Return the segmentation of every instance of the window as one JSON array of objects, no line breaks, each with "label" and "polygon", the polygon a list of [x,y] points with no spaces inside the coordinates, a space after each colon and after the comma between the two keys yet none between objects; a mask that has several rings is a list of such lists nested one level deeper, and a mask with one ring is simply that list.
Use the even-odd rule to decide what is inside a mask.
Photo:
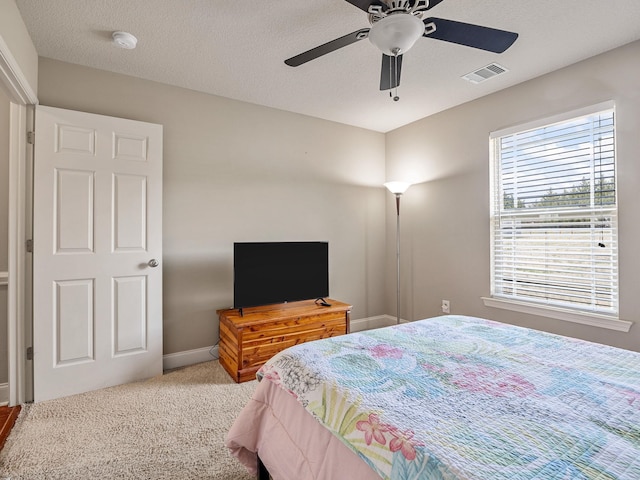
[{"label": "window", "polygon": [[492,252],[492,297],[554,308],[618,317],[618,265],[615,137],[614,111],[611,104],[604,110],[599,107],[491,135],[492,158],[491,218]]}]

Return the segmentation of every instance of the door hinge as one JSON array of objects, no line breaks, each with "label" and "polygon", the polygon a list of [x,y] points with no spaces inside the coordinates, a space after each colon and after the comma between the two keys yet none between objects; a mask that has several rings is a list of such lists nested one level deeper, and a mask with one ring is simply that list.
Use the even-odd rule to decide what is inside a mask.
[{"label": "door hinge", "polygon": [[33,347],[27,347],[26,356],[27,360],[33,360]]},{"label": "door hinge", "polygon": [[26,252],[31,253],[33,252],[33,240],[31,239],[29,239],[25,241]]},{"label": "door hinge", "polygon": [[28,132],[27,133],[27,143],[33,145],[35,142],[35,132],[31,131],[30,131]]}]

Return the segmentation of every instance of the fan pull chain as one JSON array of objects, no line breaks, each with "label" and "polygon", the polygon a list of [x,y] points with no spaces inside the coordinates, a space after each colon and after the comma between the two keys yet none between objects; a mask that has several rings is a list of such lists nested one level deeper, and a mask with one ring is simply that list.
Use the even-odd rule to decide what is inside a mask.
[{"label": "fan pull chain", "polygon": [[389,94],[390,98],[394,98],[392,96],[392,92],[393,78],[392,79],[393,73],[393,66],[391,62],[389,62],[389,87],[390,85]]},{"label": "fan pull chain", "polygon": [[[394,48],[394,60],[393,67],[390,67],[390,85],[394,84],[391,79],[393,72],[395,68],[395,74],[396,78],[395,85],[395,95],[392,94],[390,89],[389,95],[395,102],[399,101],[398,90],[399,79],[398,66],[398,56],[399,50]],[[391,66],[391,61],[390,64]]]}]

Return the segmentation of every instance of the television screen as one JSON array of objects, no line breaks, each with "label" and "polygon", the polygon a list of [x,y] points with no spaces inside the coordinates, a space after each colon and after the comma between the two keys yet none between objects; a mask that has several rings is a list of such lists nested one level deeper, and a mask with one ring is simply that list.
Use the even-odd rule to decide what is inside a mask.
[{"label": "television screen", "polygon": [[234,244],[234,308],[239,308],[327,297],[329,293],[328,268],[328,242],[243,242]]}]

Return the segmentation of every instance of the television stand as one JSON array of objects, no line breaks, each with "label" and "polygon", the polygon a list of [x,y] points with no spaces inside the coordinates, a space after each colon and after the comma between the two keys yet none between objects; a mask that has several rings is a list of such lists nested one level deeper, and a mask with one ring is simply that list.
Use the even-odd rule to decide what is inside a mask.
[{"label": "television stand", "polygon": [[316,304],[315,300],[309,300],[246,308],[242,309],[242,315],[239,309],[226,309],[218,310],[220,325],[219,362],[237,383],[253,380],[258,369],[269,359],[277,353],[291,346],[305,342],[349,333],[351,305],[331,299],[326,299],[327,306]]}]

